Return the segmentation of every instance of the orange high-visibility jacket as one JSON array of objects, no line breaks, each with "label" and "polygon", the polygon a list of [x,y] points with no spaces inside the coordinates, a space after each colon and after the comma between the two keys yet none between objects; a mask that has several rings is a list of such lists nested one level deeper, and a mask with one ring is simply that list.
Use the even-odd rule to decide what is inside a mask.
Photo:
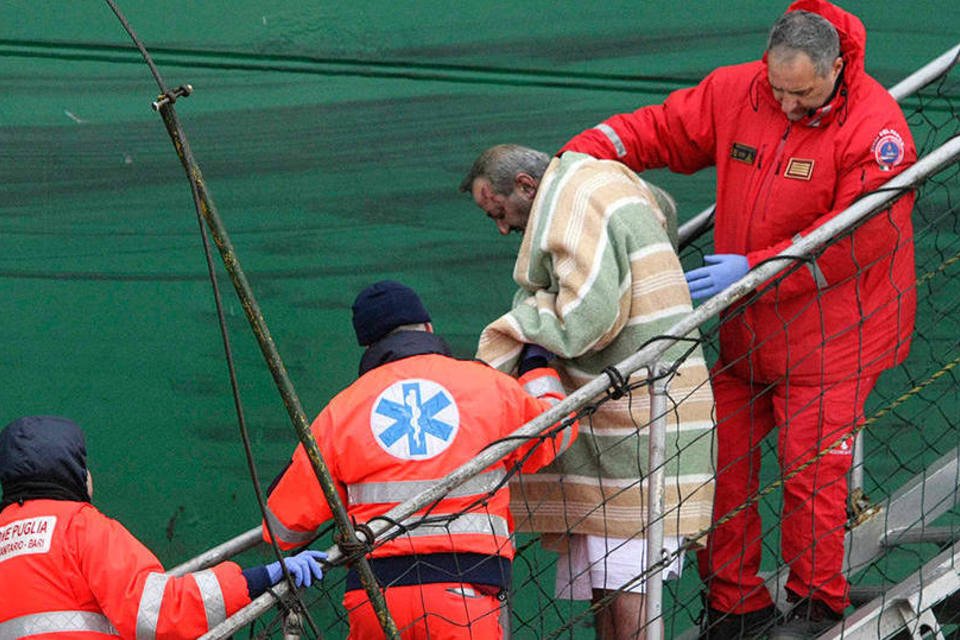
[{"label": "orange high-visibility jacket", "polygon": [[[462,361],[434,353],[407,357],[375,367],[334,398],[310,426],[350,517],[363,524],[425,489],[480,453],[486,446],[506,436],[551,406],[549,401],[532,396],[563,398],[562,385],[553,369],[534,369],[519,381],[477,361]],[[522,461],[522,472],[535,472],[564,450],[577,434],[575,422],[542,443],[534,439],[448,494],[428,510],[429,524],[419,524],[423,511],[404,521],[410,531],[373,549],[373,558],[444,553],[473,553],[512,558],[514,552],[509,536],[513,528],[508,506],[507,472]],[[331,514],[302,444],[268,499],[268,516],[281,546],[288,549],[308,542]],[[443,517],[464,512],[458,519]]]},{"label": "orange high-visibility jacket", "polygon": [[166,575],[158,559],[120,523],[107,517],[87,502],[38,499],[8,505],[0,514],[0,638],[20,638],[62,640],[77,638],[88,640],[108,637],[143,640],[196,638],[250,602],[246,582],[239,566],[229,561],[179,578]]}]

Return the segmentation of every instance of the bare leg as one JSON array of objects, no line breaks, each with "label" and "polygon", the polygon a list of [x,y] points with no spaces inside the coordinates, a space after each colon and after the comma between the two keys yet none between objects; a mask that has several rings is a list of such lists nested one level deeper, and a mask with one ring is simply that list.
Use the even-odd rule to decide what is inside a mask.
[{"label": "bare leg", "polygon": [[[645,640],[645,595],[638,593],[622,593],[614,598],[607,606],[596,613],[595,620],[595,634],[597,640]],[[593,589],[593,602],[597,602],[609,592],[603,590]]]}]

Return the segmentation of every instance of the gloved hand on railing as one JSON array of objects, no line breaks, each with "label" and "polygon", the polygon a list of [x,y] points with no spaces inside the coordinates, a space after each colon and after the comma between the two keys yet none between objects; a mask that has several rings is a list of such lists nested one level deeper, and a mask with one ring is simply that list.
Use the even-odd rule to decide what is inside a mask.
[{"label": "gloved hand on railing", "polygon": [[[319,561],[327,559],[327,554],[320,551],[307,549],[293,556],[284,558],[284,563],[294,582],[297,587],[310,587],[315,579],[319,581],[323,576],[323,570]],[[276,585],[284,577],[279,561],[266,565],[271,585]]]},{"label": "gloved hand on railing", "polygon": [[692,299],[697,300],[712,297],[746,275],[749,270],[749,265],[746,257],[738,254],[717,254],[704,257],[705,266],[689,271],[684,274],[689,287]]},{"label": "gloved hand on railing", "polygon": [[549,361],[556,355],[538,344],[525,344],[520,353],[518,367],[518,377],[536,368],[546,367]]}]

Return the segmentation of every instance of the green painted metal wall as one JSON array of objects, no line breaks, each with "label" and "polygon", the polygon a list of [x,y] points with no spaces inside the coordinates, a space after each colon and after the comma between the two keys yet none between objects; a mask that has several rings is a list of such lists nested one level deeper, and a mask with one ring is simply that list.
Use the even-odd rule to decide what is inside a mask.
[{"label": "green painted metal wall", "polygon": [[[762,0],[717,3],[637,2],[370,2],[118,1],[171,84],[192,83],[196,94],[177,105],[194,150],[309,417],[353,378],[360,350],[353,341],[348,308],[356,290],[378,278],[398,278],[416,287],[459,355],[470,356],[480,329],[508,305],[517,238],[503,239],[455,187],[477,153],[491,143],[518,142],[553,151],[571,135],[610,114],[660,100],[669,90],[694,83],[716,65],[753,59],[763,50],[766,29],[786,5]],[[190,190],[159,118],[148,106],[157,92],[147,69],[105,3],[91,1],[7,0],[0,13],[0,423],[31,412],[71,415],[86,428],[99,506],[126,524],[168,564],[177,563],[256,524],[258,518],[238,432]],[[895,3],[860,0],[846,3],[869,27],[867,69],[889,86],[955,44],[960,30],[960,2]],[[222,281],[244,403],[265,484],[284,463],[296,439],[232,290]],[[688,177],[655,172],[653,178],[676,194],[684,220],[712,202],[712,173]]]}]

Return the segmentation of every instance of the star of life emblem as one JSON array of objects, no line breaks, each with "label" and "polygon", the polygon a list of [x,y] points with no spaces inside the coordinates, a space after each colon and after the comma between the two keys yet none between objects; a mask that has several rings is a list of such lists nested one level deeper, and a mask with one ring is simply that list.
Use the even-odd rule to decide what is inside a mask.
[{"label": "star of life emblem", "polygon": [[376,442],[390,455],[404,460],[423,460],[435,457],[448,448],[454,440],[459,428],[459,410],[451,393],[441,385],[431,380],[421,379],[406,379],[392,384],[379,394],[373,404],[370,417],[370,426]]}]

